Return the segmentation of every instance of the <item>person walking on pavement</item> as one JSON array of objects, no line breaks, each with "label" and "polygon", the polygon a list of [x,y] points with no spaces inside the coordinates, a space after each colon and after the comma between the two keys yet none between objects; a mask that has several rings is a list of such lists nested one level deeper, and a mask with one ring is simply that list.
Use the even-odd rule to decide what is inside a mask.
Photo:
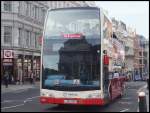
[{"label": "person walking on pavement", "polygon": [[35,73],[33,73],[33,84],[35,84],[36,78]]},{"label": "person walking on pavement", "polygon": [[7,89],[8,87],[9,77],[9,73],[7,72],[5,72],[4,77],[4,83],[6,87]]},{"label": "person walking on pavement", "polygon": [[30,79],[30,83],[33,84],[34,80],[33,82],[34,76],[34,75],[32,71],[31,70]]},{"label": "person walking on pavement", "polygon": [[18,76],[17,79],[20,85],[21,84],[22,84],[23,75],[22,74],[22,70],[19,66],[18,72]]}]

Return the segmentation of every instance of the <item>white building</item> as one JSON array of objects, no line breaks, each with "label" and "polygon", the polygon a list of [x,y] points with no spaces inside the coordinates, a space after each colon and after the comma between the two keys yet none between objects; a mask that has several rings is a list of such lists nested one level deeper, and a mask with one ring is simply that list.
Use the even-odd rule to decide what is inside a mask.
[{"label": "white building", "polygon": [[125,47],[125,63],[126,71],[129,71],[133,73],[134,69],[134,42],[135,34],[132,28],[127,27],[125,23],[121,21],[119,21],[114,18],[112,18],[113,30],[113,31],[116,35],[118,39],[118,40],[122,41]]},{"label": "white building", "polygon": [[[2,75],[6,72],[4,71],[8,71],[15,77],[13,78],[17,78],[17,75],[18,67],[21,67],[23,71],[24,79],[28,78],[29,76],[29,70],[33,70],[37,76],[37,78],[39,78],[40,66],[40,45],[38,44],[38,40],[40,36],[42,36],[43,25],[45,17],[46,10],[48,9],[48,6],[46,2],[42,2],[38,1],[34,2],[35,1],[1,1],[1,55],[2,57],[1,62],[2,60],[1,67],[2,72],[1,75]],[[12,50],[10,51],[13,55],[13,58],[9,58],[9,61],[4,55],[4,49],[6,53],[10,52],[6,50]]]}]

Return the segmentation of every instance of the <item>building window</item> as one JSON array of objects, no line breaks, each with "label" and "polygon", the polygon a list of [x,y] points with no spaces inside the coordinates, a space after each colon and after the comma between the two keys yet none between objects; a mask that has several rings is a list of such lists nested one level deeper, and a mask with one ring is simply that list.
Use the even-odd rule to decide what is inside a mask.
[{"label": "building window", "polygon": [[139,60],[140,64],[142,64],[142,60]]},{"label": "building window", "polygon": [[41,23],[41,8],[39,6],[38,12],[39,10],[38,19]]},{"label": "building window", "polygon": [[27,5],[26,14],[28,16],[30,16],[30,5],[27,1]]},{"label": "building window", "polygon": [[40,34],[38,33],[36,33],[35,42],[36,46],[35,44],[35,48],[39,48],[40,46],[39,47],[39,42]]},{"label": "building window", "polygon": [[38,48],[38,35],[39,37],[38,33],[36,33],[35,42],[36,46],[35,44],[35,48]]},{"label": "building window", "polygon": [[26,15],[27,15],[28,11],[27,6],[27,2],[25,0],[23,3],[23,10],[24,8],[23,14]]},{"label": "building window", "polygon": [[43,19],[42,17],[42,22],[44,23],[46,13],[45,9],[42,9],[42,15]]},{"label": "building window", "polygon": [[21,13],[22,9],[21,11],[22,4],[22,1],[19,1],[19,5],[18,10],[20,15],[22,12]]},{"label": "building window", "polygon": [[26,33],[25,38],[25,43],[26,47],[29,47],[31,45],[30,42],[31,36],[31,32],[30,31],[26,31],[25,35]]},{"label": "building window", "polygon": [[4,26],[4,43],[11,44],[12,40],[12,26]]},{"label": "building window", "polygon": [[142,56],[142,52],[139,52],[139,56]]},{"label": "building window", "polygon": [[22,28],[17,29],[19,30],[19,34],[18,45],[22,45],[22,39],[21,41],[22,35]]},{"label": "building window", "polygon": [[33,45],[32,44],[31,39],[31,34],[30,30],[28,35],[29,41],[29,46]]},{"label": "building window", "polygon": [[36,37],[37,33],[35,33],[34,38],[34,42],[35,42],[34,46],[36,49],[37,43],[36,39],[37,35]]},{"label": "building window", "polygon": [[35,19],[38,19],[38,8],[39,7],[35,6]]},{"label": "building window", "polygon": [[34,49],[35,45],[35,33],[32,32],[32,36],[31,40],[32,40],[31,44]]},{"label": "building window", "polygon": [[35,15],[35,7],[36,6],[32,5],[32,16],[34,19]]},{"label": "building window", "polygon": [[4,1],[4,11],[12,11],[12,2],[10,1]]}]

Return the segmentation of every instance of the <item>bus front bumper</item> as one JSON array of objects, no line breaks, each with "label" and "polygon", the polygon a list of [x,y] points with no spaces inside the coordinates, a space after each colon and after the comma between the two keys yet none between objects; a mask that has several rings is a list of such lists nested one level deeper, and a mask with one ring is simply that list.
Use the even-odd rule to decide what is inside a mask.
[{"label": "bus front bumper", "polygon": [[105,100],[104,99],[96,98],[80,99],[82,98],[58,98],[44,97],[40,97],[40,102],[43,104],[68,104],[83,105],[105,105]]}]

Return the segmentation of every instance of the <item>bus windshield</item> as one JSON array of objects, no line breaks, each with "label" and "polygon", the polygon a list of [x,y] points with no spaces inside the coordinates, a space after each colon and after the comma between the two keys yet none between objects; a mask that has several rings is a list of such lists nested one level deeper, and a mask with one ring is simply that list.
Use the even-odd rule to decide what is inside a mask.
[{"label": "bus windshield", "polygon": [[100,58],[101,60],[100,49],[101,45],[100,44],[100,13],[98,9],[75,9],[71,8],[73,9],[63,9],[53,10],[49,11],[45,25],[43,42],[42,65],[43,65],[42,70],[42,88],[44,89],[48,89],[68,91],[100,90]]}]

